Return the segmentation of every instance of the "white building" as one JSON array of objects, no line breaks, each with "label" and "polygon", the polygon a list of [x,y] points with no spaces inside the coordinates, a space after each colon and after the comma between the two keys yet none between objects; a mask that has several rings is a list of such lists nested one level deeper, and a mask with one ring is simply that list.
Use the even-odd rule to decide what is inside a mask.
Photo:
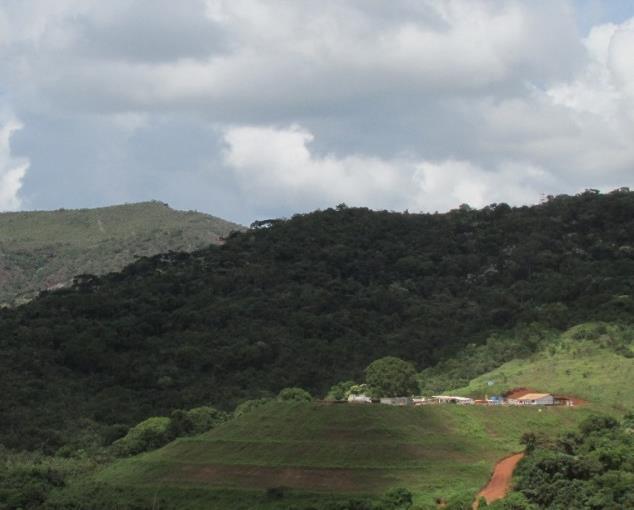
[{"label": "white building", "polygon": [[472,405],[476,402],[474,399],[466,397],[454,396],[442,395],[437,396],[432,396],[438,403],[445,404],[447,403],[463,405]]},{"label": "white building", "polygon": [[347,399],[349,403],[372,403],[372,399],[368,396],[364,394],[350,394]]},{"label": "white building", "polygon": [[380,398],[380,403],[383,404],[397,406],[408,406],[413,405],[413,399],[409,397],[386,397],[384,398]]},{"label": "white building", "polygon": [[528,393],[513,399],[509,399],[509,403],[515,405],[554,405],[555,401],[553,394],[543,393]]}]

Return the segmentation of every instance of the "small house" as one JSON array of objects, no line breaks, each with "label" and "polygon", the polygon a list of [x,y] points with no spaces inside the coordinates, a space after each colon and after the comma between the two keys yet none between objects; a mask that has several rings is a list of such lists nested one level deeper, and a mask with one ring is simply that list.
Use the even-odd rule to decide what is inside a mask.
[{"label": "small house", "polygon": [[475,400],[473,398],[456,396],[440,395],[431,397],[441,404],[446,404],[471,405],[475,404]]},{"label": "small house", "polygon": [[367,403],[371,404],[372,402],[372,398],[364,394],[350,394],[347,399],[349,403]]},{"label": "small house", "polygon": [[413,399],[410,397],[385,397],[380,399],[380,403],[383,404],[395,406],[409,406],[413,405]]},{"label": "small house", "polygon": [[516,405],[555,405],[555,400],[553,395],[548,393],[528,393],[521,396],[517,397],[513,399],[509,399],[509,403]]},{"label": "small house", "polygon": [[574,401],[572,398],[565,396],[557,395],[553,395],[554,399],[554,405],[558,405],[571,407],[574,406]]}]

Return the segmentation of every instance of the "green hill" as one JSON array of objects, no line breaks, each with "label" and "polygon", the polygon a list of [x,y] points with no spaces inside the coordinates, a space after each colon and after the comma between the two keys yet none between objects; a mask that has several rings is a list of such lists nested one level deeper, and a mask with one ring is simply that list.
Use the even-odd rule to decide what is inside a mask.
[{"label": "green hill", "polygon": [[472,345],[482,345],[492,334],[535,323],[544,328],[562,330],[586,320],[633,322],[634,314],[634,193],[620,189],[607,195],[589,191],[576,196],[560,196],[533,207],[514,208],[499,203],[477,210],[462,208],[443,214],[405,214],[343,207],[258,223],[250,231],[230,235],[225,244],[190,253],[172,253],[139,260],[118,273],[80,279],[73,287],[48,293],[20,308],[0,310],[0,416],[0,443],[12,448],[42,448],[51,453],[75,438],[87,422],[105,441],[114,427],[131,426],[147,417],[210,404],[229,411],[241,400],[276,394],[283,387],[300,386],[322,396],[334,382],[359,378],[370,361],[389,354],[413,362],[418,370],[435,365]]},{"label": "green hill", "polygon": [[459,395],[467,395],[500,394],[511,389],[521,387],[577,397],[592,402],[594,407],[611,412],[621,412],[634,409],[634,396],[632,378],[634,371],[634,331],[629,328],[620,328],[611,324],[591,323],[577,326],[569,330],[545,349],[525,359],[517,359],[510,361],[491,371],[476,378],[466,387],[455,391]]},{"label": "green hill", "polygon": [[[200,509],[269,508],[325,508],[328,501],[360,497],[376,498],[391,488],[406,487],[415,494],[415,501],[423,508],[436,508],[436,499],[469,501],[487,481],[496,460],[522,449],[519,440],[525,430],[551,434],[573,427],[590,413],[588,408],[556,408],[549,409],[465,407],[448,405],[413,408],[395,408],[390,406],[304,403],[272,403],[235,419],[201,436],[178,440],[161,449],[112,464],[89,482],[84,481],[51,497],[51,508],[65,508],[70,502],[89,501],[98,509],[116,501],[136,501],[140,507],[159,504],[161,508]],[[266,490],[283,486],[281,499],[267,497]]]},{"label": "green hill", "polygon": [[628,327],[604,323],[585,323],[545,342],[542,350],[523,359],[516,359],[474,379],[469,386],[450,393],[483,397],[521,387],[576,396],[587,401],[574,407],[455,406],[443,404],[404,409],[381,405],[310,403],[270,403],[232,420],[203,435],[179,439],[158,450],[116,462],[50,496],[52,509],[92,501],[106,508],[122,495],[139,505],[160,504],[161,508],[206,509],[258,508],[277,509],[337,508],[335,502],[356,498],[377,502],[385,492],[402,486],[413,492],[418,508],[436,508],[438,500],[457,505],[451,508],[468,508],[473,497],[486,482],[496,461],[525,447],[519,441],[525,432],[552,439],[575,428],[587,417],[598,412],[619,415],[634,408],[631,379],[634,368],[634,331]]},{"label": "green hill", "polygon": [[203,213],[175,211],[159,201],[92,209],[0,213],[0,305],[30,300],[38,291],[71,284],[73,276],[84,273],[101,274],[120,270],[140,256],[148,256],[170,251],[192,251],[206,246],[211,243],[218,244],[221,238],[243,227]]},{"label": "green hill", "polygon": [[[417,509],[433,509],[442,501],[457,509],[469,509],[473,497],[486,482],[497,460],[524,449],[521,435],[530,431],[544,445],[556,444],[553,439],[575,429],[586,418],[599,412],[619,416],[633,407],[630,376],[634,367],[632,328],[606,323],[587,323],[571,329],[544,344],[542,350],[523,359],[514,360],[473,380],[469,386],[450,393],[478,395],[500,393],[519,386],[577,396],[588,401],[573,407],[460,406],[447,404],[400,408],[376,404],[270,402],[225,422],[203,435],[179,438],[162,448],[128,458],[113,460],[108,455],[120,450],[89,447],[89,452],[76,446],[61,449],[56,456],[41,459],[9,457],[5,465],[6,473],[18,473],[32,485],[39,475],[47,478],[42,498],[47,509],[138,510],[148,508],[178,509],[365,510],[384,506],[367,506],[382,499],[385,493],[403,486],[414,494]],[[25,501],[25,482],[6,476],[5,487],[21,493],[20,501]],[[3,500],[2,466],[0,462],[0,504]]]}]

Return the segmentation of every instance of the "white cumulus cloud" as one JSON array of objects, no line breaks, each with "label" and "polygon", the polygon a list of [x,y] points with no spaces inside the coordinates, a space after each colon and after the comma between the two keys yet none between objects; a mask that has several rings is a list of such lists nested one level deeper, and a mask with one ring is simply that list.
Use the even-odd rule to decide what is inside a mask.
[{"label": "white cumulus cloud", "polygon": [[421,162],[413,179],[417,184],[415,202],[418,209],[427,211],[446,210],[464,202],[473,207],[481,207],[494,203],[506,203],[514,205],[536,203],[548,193],[556,184],[556,179],[543,169],[529,163],[503,162],[491,169],[485,169],[469,161],[446,160],[439,162]]},{"label": "white cumulus cloud", "polygon": [[568,164],[570,168],[586,177],[606,177],[606,181],[614,180],[613,184],[621,183],[631,185],[634,172],[634,75],[634,18],[619,25],[613,24],[601,25],[593,28],[584,42],[587,54],[586,67],[572,80],[555,84],[545,91],[553,106],[560,109],[558,115],[566,117],[574,130],[566,136],[569,142],[557,157],[561,166]]},{"label": "white cumulus cloud", "polygon": [[224,163],[236,172],[244,189],[253,193],[253,199],[269,203],[279,201],[289,205],[305,207],[307,201],[317,206],[325,200],[329,202],[345,202],[356,205],[373,204],[379,207],[390,207],[398,203],[398,198],[406,193],[407,179],[401,168],[409,166],[406,161],[385,161],[378,158],[355,155],[338,158],[332,155],[317,156],[311,153],[309,145],[315,138],[310,132],[298,126],[281,129],[273,127],[241,126],[227,129],[224,135],[225,146]]},{"label": "white cumulus cloud", "polygon": [[20,208],[21,204],[21,200],[19,194],[22,184],[22,180],[26,174],[29,165],[28,160],[12,158],[10,142],[12,134],[23,127],[18,120],[14,118],[10,118],[0,126],[0,210],[16,210]]},{"label": "white cumulus cloud", "polygon": [[224,135],[225,144],[224,163],[237,174],[244,190],[267,207],[281,203],[288,206],[304,208],[317,207],[325,201],[330,204],[344,202],[350,205],[372,205],[377,208],[408,209],[426,211],[447,210],[463,202],[479,208],[494,202],[517,204],[536,202],[556,184],[555,179],[544,170],[528,163],[504,162],[491,169],[485,169],[471,162],[450,159],[436,162],[403,157],[389,160],[361,155],[338,157],[331,154],[319,155],[311,153],[310,144],[315,137],[304,128],[295,125],[287,128],[244,126],[229,128]]}]

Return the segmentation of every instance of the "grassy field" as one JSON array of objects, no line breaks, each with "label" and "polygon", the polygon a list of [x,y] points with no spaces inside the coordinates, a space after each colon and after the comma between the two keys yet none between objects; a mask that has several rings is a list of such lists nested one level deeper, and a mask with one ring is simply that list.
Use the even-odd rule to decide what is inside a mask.
[{"label": "grassy field", "polygon": [[488,373],[473,379],[468,387],[452,392],[458,395],[495,395],[516,387],[526,387],[542,391],[575,396],[592,402],[594,407],[609,412],[621,412],[634,409],[634,396],[632,378],[634,371],[634,358],[615,353],[610,347],[612,340],[623,334],[631,334],[629,329],[618,330],[617,326],[591,323],[577,326],[563,334],[558,342],[527,360],[513,360]]},{"label": "grassy field", "polygon": [[[140,497],[162,498],[164,507],[177,500],[179,508],[241,508],[245,501],[258,508],[285,508],[291,502],[299,508],[308,507],[318,501],[338,496],[363,495],[376,496],[391,488],[405,487],[414,492],[418,503],[433,505],[436,498],[450,499],[459,495],[473,495],[485,484],[496,461],[511,453],[522,449],[519,440],[524,431],[554,433],[573,427],[590,412],[589,408],[565,409],[489,408],[444,405],[413,408],[397,408],[380,405],[278,404],[269,405],[229,422],[205,435],[176,441],[159,450],[114,463],[99,474],[96,481],[107,487],[130,491]],[[270,487],[285,487],[290,491],[282,502],[267,501],[264,494]],[[236,506],[227,506],[227,497],[236,501]]]},{"label": "grassy field", "polygon": [[[531,359],[513,361],[473,380],[470,385],[452,394],[491,395],[521,386],[579,397],[588,402],[572,408],[562,407],[539,408],[504,406],[487,407],[446,405],[400,408],[381,405],[305,403],[273,403],[226,423],[204,435],[178,440],[159,450],[115,462],[98,473],[58,494],[59,508],[66,508],[68,501],[85,497],[107,501],[101,509],[116,501],[139,501],[139,508],[220,509],[295,509],[326,508],[327,502],[349,497],[376,498],[391,488],[404,487],[412,491],[420,508],[436,508],[437,499],[469,501],[487,481],[497,460],[523,449],[519,439],[525,431],[553,435],[575,428],[586,416],[600,411],[615,414],[634,408],[631,378],[634,360],[629,354],[631,329],[607,324],[586,324],[573,328]],[[284,487],[284,496],[279,500],[266,495],[270,488]]]},{"label": "grassy field", "polygon": [[73,276],[83,273],[99,274],[119,270],[134,260],[135,256],[152,255],[173,250],[191,251],[217,242],[231,231],[243,227],[212,216],[195,212],[175,211],[159,201],[91,209],[0,213],[0,305],[27,300],[39,290],[68,282]]}]

